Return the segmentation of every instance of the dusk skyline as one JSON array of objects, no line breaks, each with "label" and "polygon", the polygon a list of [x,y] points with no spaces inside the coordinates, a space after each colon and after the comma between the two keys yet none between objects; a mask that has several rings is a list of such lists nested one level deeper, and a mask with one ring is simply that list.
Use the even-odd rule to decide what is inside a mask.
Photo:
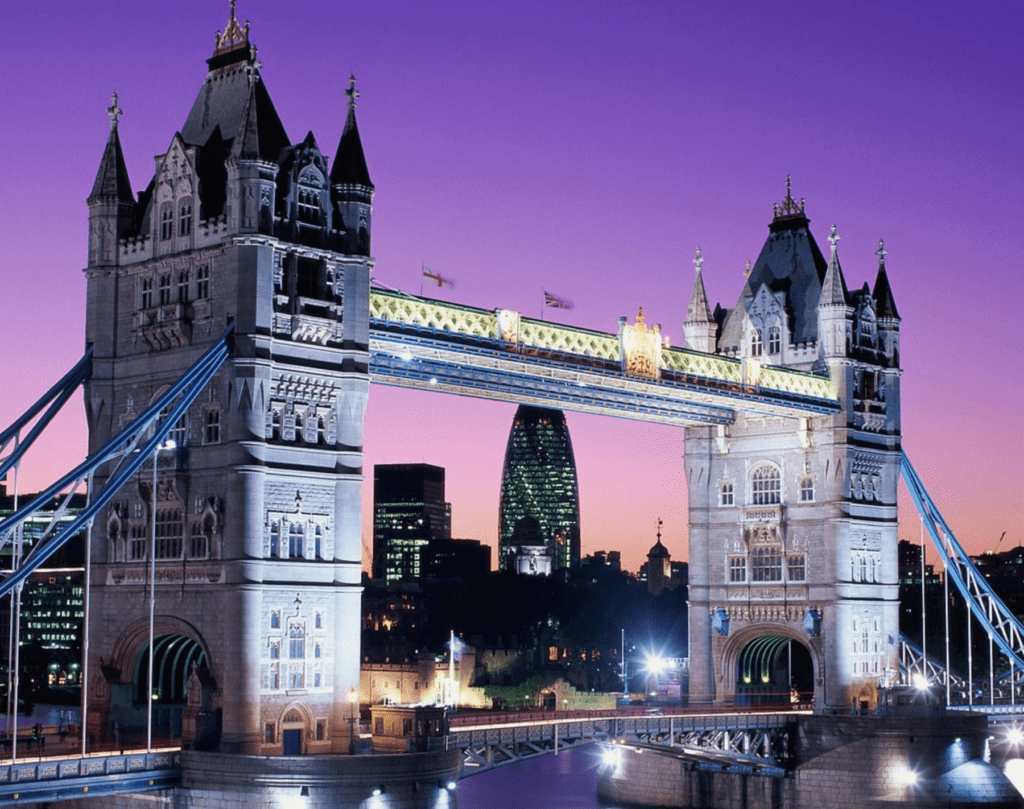
[{"label": "dusk skyline", "polygon": [[[323,152],[333,154],[344,120],[348,75],[354,72],[360,96],[356,115],[375,188],[372,248],[377,280],[409,292],[614,333],[620,314],[634,321],[639,307],[678,346],[699,244],[709,301],[733,307],[742,287],[745,262],[756,258],[789,174],[820,245],[835,222],[843,271],[851,290],[875,280],[878,239],[885,238],[887,268],[901,319],[903,445],[957,536],[974,553],[1023,541],[1024,485],[1016,299],[1024,289],[1017,267],[1024,245],[1020,145],[1024,122],[1021,6],[983,4],[966,15],[953,6],[906,7],[872,3],[832,9],[799,2],[782,11],[753,3],[734,3],[726,13],[674,3],[562,2],[486,7],[471,2],[393,2],[350,7],[311,1],[287,10],[266,0],[240,0],[237,11],[259,49],[264,80],[293,144],[312,129]],[[186,0],[162,15],[121,3],[9,9],[1,38],[8,120],[0,137],[7,175],[0,213],[6,315],[0,327],[0,356],[6,376],[0,421],[5,427],[79,359],[83,350],[88,197],[106,139],[111,91],[119,95],[121,140],[135,193],[144,188],[202,84],[215,35],[228,18],[228,2]],[[502,460],[515,406],[373,385],[365,429],[364,562],[371,535],[372,468],[375,463],[431,463],[445,468],[453,536],[480,539],[496,548]],[[686,558],[686,491],[682,430],[569,412],[568,418],[579,478],[582,551],[622,550],[624,568],[637,570],[663,518],[663,541],[675,558]],[[80,395],[22,466],[20,489],[37,491],[83,458],[87,439]],[[920,529],[909,498],[902,497],[900,537],[917,541]],[[423,286],[422,266],[454,282],[452,289]],[[543,292],[573,301],[573,309],[543,309]]]}]

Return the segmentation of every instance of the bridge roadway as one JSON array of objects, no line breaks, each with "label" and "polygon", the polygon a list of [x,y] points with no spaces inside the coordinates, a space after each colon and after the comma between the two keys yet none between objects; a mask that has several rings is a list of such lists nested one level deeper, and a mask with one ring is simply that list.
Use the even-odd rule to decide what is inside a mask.
[{"label": "bridge roadway", "polygon": [[657,712],[570,711],[562,712],[456,717],[445,740],[446,748],[460,748],[463,753],[462,778],[500,766],[597,742],[664,749],[669,748],[694,763],[760,769],[782,767],[789,757],[797,716],[811,711],[682,712]]},{"label": "bridge roadway", "polygon": [[[658,333],[642,323],[621,326],[617,335],[532,320],[508,310],[486,310],[375,289],[370,294],[370,370],[373,382],[678,425],[725,425],[733,422],[737,411],[763,415],[798,417],[839,412],[836,387],[828,377],[761,365],[755,360],[748,361],[668,347]],[[647,362],[632,361],[639,350]]]},{"label": "bridge roadway", "polygon": [[[616,744],[673,755],[690,766],[768,772],[780,771],[789,759],[797,717],[810,711],[683,712],[653,713],[638,711],[571,711],[543,713],[512,713],[453,717],[449,735],[440,741],[447,749],[460,748],[463,752],[462,778],[541,755],[554,754],[586,744],[605,743],[613,756]],[[153,791],[181,785],[180,747],[167,747],[148,752],[141,750],[61,756],[30,756],[13,761],[0,761],[0,807],[4,806]],[[1024,705],[975,705],[965,709],[988,714],[996,743],[1005,743],[1008,730],[1018,733],[1024,726]]]}]

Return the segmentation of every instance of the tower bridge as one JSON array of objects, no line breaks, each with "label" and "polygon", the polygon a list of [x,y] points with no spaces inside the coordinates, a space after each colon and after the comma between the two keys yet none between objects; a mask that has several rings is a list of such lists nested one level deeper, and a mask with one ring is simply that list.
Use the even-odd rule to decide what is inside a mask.
[{"label": "tower bridge", "polygon": [[[357,125],[355,79],[349,83],[347,117],[332,160],[311,134],[297,144],[289,138],[264,85],[248,29],[231,17],[208,63],[209,71],[181,130],[172,135],[147,189],[136,196],[124,167],[117,97],[110,106],[110,132],[89,201],[87,357],[28,413],[0,435],[3,470],[16,464],[55,409],[84,384],[90,458],[47,490],[39,503],[76,485],[88,488],[91,502],[80,516],[41,542],[0,583],[0,595],[16,594],[28,573],[85,527],[89,554],[83,740],[109,741],[118,730],[153,730],[153,692],[158,672],[184,683],[181,726],[172,729],[186,747],[218,751],[223,781],[234,784],[229,757],[348,752],[350,695],[358,687],[364,414],[371,382],[659,422],[684,428],[690,540],[690,699],[693,704],[755,703],[773,677],[794,680],[779,651],[796,648],[818,712],[872,711],[898,670],[897,485],[902,470],[934,541],[979,621],[1016,666],[1024,668],[1023,629],[974,571],[903,453],[900,402],[900,321],[880,242],[873,287],[848,290],[833,225],[828,259],[815,242],[806,211],[789,190],[769,221],[767,238],[733,307],[710,309],[703,283],[700,251],[684,324],[686,348],[671,347],[641,314],[608,333],[545,323],[506,309],[484,310],[373,288],[371,245],[372,184]],[[38,504],[27,504],[0,525],[0,542],[17,542],[17,527]],[[188,671],[155,654],[156,646],[188,649]]]}]

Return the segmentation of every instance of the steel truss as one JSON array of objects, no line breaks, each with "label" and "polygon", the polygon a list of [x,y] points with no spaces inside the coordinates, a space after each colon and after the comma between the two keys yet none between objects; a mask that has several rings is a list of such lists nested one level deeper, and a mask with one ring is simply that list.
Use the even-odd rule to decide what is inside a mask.
[{"label": "steel truss", "polygon": [[899,671],[901,681],[906,684],[913,684],[912,679],[915,673],[924,677],[928,683],[937,683],[946,686],[948,676],[950,688],[961,690],[968,688],[967,680],[955,671],[948,672],[943,664],[930,655],[925,659],[923,651],[906,636],[901,633],[899,647]]},{"label": "steel truss", "polygon": [[994,592],[984,576],[980,574],[942,517],[935,503],[928,494],[905,452],[901,452],[901,472],[924,524],[943,561],[946,573],[956,586],[984,630],[1018,671],[1024,669],[1024,626]]},{"label": "steel truss", "polygon": [[[8,572],[0,582],[0,597],[4,596],[25,580],[69,540],[79,534],[114,497],[125,483],[157,452],[167,436],[229,356],[233,325],[229,325],[217,342],[203,354],[189,370],[127,427],[74,469],[0,523],[0,549],[12,539],[18,526],[42,508],[49,508],[55,496],[62,499],[54,518],[42,536],[15,570]],[[74,492],[103,465],[116,460],[121,461],[98,493],[89,492],[89,504],[64,526],[58,527],[58,522]]]}]

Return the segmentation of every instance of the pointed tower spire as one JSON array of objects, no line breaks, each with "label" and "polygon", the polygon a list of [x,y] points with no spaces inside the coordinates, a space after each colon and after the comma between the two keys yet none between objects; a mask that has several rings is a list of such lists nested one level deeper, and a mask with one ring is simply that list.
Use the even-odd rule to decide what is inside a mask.
[{"label": "pointed tower spire", "polygon": [[347,105],[348,109],[346,121],[331,171],[331,181],[333,185],[346,184],[356,184],[373,188],[370,178],[357,125],[355,112],[356,102],[359,97],[354,75],[350,75],[349,86],[345,92],[348,99]]},{"label": "pointed tower spire", "polygon": [[356,121],[355,109],[358,96],[354,75],[350,75],[348,87],[346,91],[348,111],[345,124],[331,170],[332,199],[339,219],[335,227],[346,232],[347,249],[358,255],[368,256],[370,252],[370,218],[375,188],[370,178]]},{"label": "pointed tower spire", "polygon": [[689,349],[713,354],[716,349],[716,338],[717,326],[711,313],[702,276],[702,267],[704,260],[699,245],[693,261],[696,271],[683,328],[686,345]]},{"label": "pointed tower spire", "polygon": [[881,238],[876,254],[879,258],[878,270],[872,295],[875,302],[876,312],[879,318],[890,318],[899,320],[899,316],[888,279],[885,263],[885,257],[888,251],[884,250],[884,242]]},{"label": "pointed tower spire", "polygon": [[822,284],[821,294],[819,300],[819,306],[837,305],[846,306],[848,299],[848,293],[838,257],[837,244],[841,237],[837,235],[835,223],[833,224],[828,239],[830,243],[830,257],[827,269]]},{"label": "pointed tower spire", "polygon": [[119,107],[117,92],[112,95],[112,105],[106,109],[110,120],[110,130],[108,139],[91,194],[88,199],[89,204],[114,201],[134,204],[135,200],[131,187],[118,134],[118,120],[124,111]]}]

